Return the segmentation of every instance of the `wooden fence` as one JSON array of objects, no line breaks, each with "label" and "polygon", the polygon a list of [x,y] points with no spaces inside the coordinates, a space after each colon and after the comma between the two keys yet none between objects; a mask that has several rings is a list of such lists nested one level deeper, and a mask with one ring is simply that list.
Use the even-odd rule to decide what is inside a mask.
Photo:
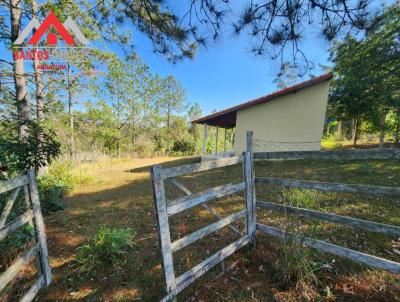
[{"label": "wooden fence", "polygon": [[[400,237],[400,227],[313,210],[283,205],[265,201],[256,200],[255,185],[259,184],[318,190],[328,192],[339,192],[400,198],[400,187],[390,187],[352,184],[332,183],[280,178],[256,177],[254,170],[254,159],[382,159],[399,158],[400,153],[396,150],[373,150],[317,151],[283,152],[253,153],[253,132],[247,131],[247,150],[242,156],[204,162],[197,164],[164,169],[159,166],[152,167],[152,176],[155,202],[157,211],[160,242],[166,285],[168,294],[162,301],[174,299],[177,294],[210,269],[243,246],[250,242],[255,242],[255,234],[256,230],[274,237],[283,238],[291,237],[295,241],[307,246],[380,269],[395,273],[400,273],[400,263],[353,250],[327,242],[289,233],[279,229],[256,222],[256,207],[320,220],[393,236]],[[240,232],[231,223],[242,217],[246,217],[246,234],[238,240],[219,251],[179,277],[175,278],[172,253],[228,225],[236,232]],[[243,163],[244,181],[237,184],[230,184],[217,187],[198,193],[193,193],[172,177]],[[197,205],[201,205],[214,216],[220,220],[174,242],[170,241],[170,230],[168,222],[168,217]],[[207,202],[240,191],[245,191],[246,208],[242,211],[223,218],[205,203]],[[167,179],[187,195],[173,201],[166,201],[163,182]]]},{"label": "wooden fence", "polygon": [[[256,230],[254,184],[251,156],[249,151],[242,156],[233,157],[212,161],[205,161],[201,163],[165,169],[160,166],[153,166],[151,170],[155,204],[157,211],[158,226],[161,252],[163,263],[167,295],[162,301],[174,300],[177,294],[213,267],[220,263],[226,258],[239,249],[254,240]],[[206,259],[178,277],[175,276],[173,260],[173,253],[219,230],[228,225],[234,232],[240,234],[240,238]],[[243,164],[243,182],[223,185],[197,193],[192,194],[189,190],[173,177],[229,166],[238,164]],[[171,243],[169,222],[168,217],[200,204],[215,217],[217,221]],[[207,204],[210,200],[245,191],[245,209],[223,218]],[[166,200],[164,185],[165,179],[169,181],[186,194],[186,196],[170,201]],[[232,223],[242,218],[246,220],[245,231],[243,235]]]},{"label": "wooden fence", "polygon": [[[0,292],[11,282],[15,279],[22,270],[36,257],[37,271],[38,276],[35,282],[29,290],[24,294],[20,300],[22,302],[29,302],[33,300],[41,287],[45,285],[48,286],[51,282],[51,271],[48,257],[48,253],[45,230],[40,204],[38,190],[35,178],[34,170],[30,170],[26,175],[20,176],[11,180],[0,182],[0,194],[12,191],[6,202],[0,217],[0,240],[4,239],[13,232],[17,230],[26,224],[30,224],[33,228],[34,232],[34,245],[29,250],[24,252],[21,256],[14,260],[12,264],[0,276]],[[11,222],[7,223],[8,218],[21,190],[21,187],[25,194],[26,211]]]}]

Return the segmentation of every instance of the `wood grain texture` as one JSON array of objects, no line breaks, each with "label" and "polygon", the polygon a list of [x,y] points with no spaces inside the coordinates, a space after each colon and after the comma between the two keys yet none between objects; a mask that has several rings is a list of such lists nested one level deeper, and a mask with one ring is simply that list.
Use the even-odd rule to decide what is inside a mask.
[{"label": "wood grain texture", "polygon": [[0,275],[0,292],[15,278],[24,267],[24,266],[28,264],[38,252],[39,248],[38,245],[36,245],[15,260],[14,261],[8,268],[5,272]]},{"label": "wood grain texture", "polygon": [[44,282],[47,287],[51,284],[52,277],[48,253],[46,233],[39,198],[39,194],[34,171],[30,170],[28,173],[29,180],[30,180],[29,184],[30,198],[32,206],[33,216],[34,223],[36,231],[36,235],[39,246],[39,254],[41,266],[41,270],[44,277]]},{"label": "wood grain texture", "polygon": [[305,189],[310,189],[331,192],[353,193],[358,194],[363,194],[377,196],[400,197],[400,187],[391,187],[379,186],[367,185],[349,184],[337,183],[321,182],[301,180],[291,179],[284,179],[264,177],[256,177],[256,183],[258,183],[296,188]]},{"label": "wood grain texture", "polygon": [[[187,195],[191,195],[193,193],[181,183],[175,179],[173,178],[169,178],[169,181],[173,184],[184,193]],[[212,215],[216,218],[221,219],[223,219],[223,217],[219,215],[217,211],[216,211],[212,208],[206,203],[203,203],[202,206],[204,208]],[[229,225],[229,228],[231,228],[233,232],[239,235],[242,235],[239,229],[232,225]]]},{"label": "wood grain texture", "polygon": [[175,290],[159,301],[161,302],[167,302],[178,294],[184,289],[207,272],[216,265],[250,242],[250,238],[246,235],[241,238],[227,246],[203,261],[194,267],[177,278],[177,286]]},{"label": "wood grain texture", "polygon": [[41,276],[37,278],[35,282],[31,287],[24,295],[20,300],[19,302],[31,302],[36,296],[39,290],[43,287],[44,283],[44,279],[43,276]]},{"label": "wood grain texture", "polygon": [[219,230],[235,221],[245,217],[246,213],[246,210],[242,210],[242,211],[235,213],[224,218],[214,223],[208,225],[188,235],[177,240],[171,244],[172,251],[175,252],[187,246],[192,243],[205,237],[206,236],[211,234]]},{"label": "wood grain texture", "polygon": [[176,199],[170,202],[167,211],[169,216],[176,214],[180,212],[188,209],[211,200],[215,199],[229,195],[245,190],[245,182],[235,184],[229,184],[220,186],[204,191],[197,193],[192,194],[181,198]]},{"label": "wood grain texture", "polygon": [[386,149],[373,149],[363,150],[359,149],[355,150],[331,150],[327,151],[323,150],[319,151],[297,151],[275,152],[254,152],[254,160],[267,160],[280,159],[284,160],[289,159],[317,159],[340,160],[370,159],[400,159],[400,150],[388,148]]},{"label": "wood grain texture", "polygon": [[176,286],[176,281],[172,253],[171,244],[170,229],[168,220],[167,205],[165,197],[165,193],[164,182],[161,176],[162,170],[160,166],[156,165],[151,168],[151,173],[153,188],[155,206],[157,211],[157,215],[159,238],[160,247],[164,271],[164,275],[166,284],[166,290],[168,294],[175,290]]},{"label": "wood grain texture", "polygon": [[234,165],[241,163],[243,159],[242,156],[232,157],[224,158],[216,160],[212,160],[206,161],[196,164],[185,165],[176,167],[162,169],[161,177],[164,179],[171,177],[181,176],[187,174],[200,172],[222,167]]},{"label": "wood grain texture", "polygon": [[281,212],[291,214],[293,214],[305,217],[331,222],[365,230],[372,232],[381,233],[387,235],[400,237],[400,227],[397,226],[384,224],[350,217],[327,213],[322,212],[318,211],[295,207],[277,204],[269,202],[261,201],[257,201],[257,206],[263,208]]},{"label": "wood grain texture", "polygon": [[0,228],[4,227],[7,221],[7,219],[9,215],[17,197],[20,191],[20,187],[17,187],[8,198],[6,204],[0,217]]},{"label": "wood grain texture", "polygon": [[11,222],[9,223],[5,226],[1,228],[0,229],[0,240],[2,240],[11,233],[13,232],[25,224],[31,222],[33,218],[33,212],[32,210],[28,210],[23,214],[19,216]]},{"label": "wood grain texture", "polygon": [[29,179],[27,175],[22,175],[24,176],[20,176],[7,181],[0,181],[0,194],[4,193],[17,188],[25,185],[29,183]]},{"label": "wood grain texture", "polygon": [[316,249],[320,251],[325,252],[332,254],[351,260],[355,262],[362,263],[375,268],[385,270],[393,273],[400,274],[400,263],[367,254],[336,245],[323,241],[319,240],[315,240],[304,236],[296,235],[268,226],[257,223],[257,230],[275,237],[284,238],[288,236],[300,244]]}]

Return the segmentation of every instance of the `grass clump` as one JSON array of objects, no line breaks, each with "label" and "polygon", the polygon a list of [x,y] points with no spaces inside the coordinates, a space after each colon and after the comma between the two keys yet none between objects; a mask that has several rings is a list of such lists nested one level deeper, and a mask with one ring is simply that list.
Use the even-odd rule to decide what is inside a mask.
[{"label": "grass clump", "polygon": [[77,260],[81,265],[82,270],[93,271],[98,266],[104,264],[110,265],[114,268],[126,262],[126,257],[127,249],[135,245],[133,239],[135,235],[135,231],[130,228],[113,228],[103,225],[97,231],[93,238],[86,244],[78,249]]},{"label": "grass clump", "polygon": [[312,251],[301,244],[292,240],[288,237],[286,237],[279,247],[280,253],[273,265],[276,280],[286,289],[299,284],[309,284],[314,285],[318,283],[318,279],[315,273],[316,269],[314,266]]},{"label": "grass clump", "polygon": [[305,208],[311,208],[316,206],[318,202],[319,192],[312,190],[290,189],[286,189],[288,190],[283,190],[282,195],[283,193],[283,200],[284,200],[286,204],[291,205],[298,207]]},{"label": "grass clump", "polygon": [[38,177],[38,186],[40,194],[40,198],[42,205],[42,210],[47,213],[59,210],[64,209],[63,199],[65,195],[77,185],[89,183],[92,179],[91,177],[75,169],[73,163],[68,161],[63,162],[56,162],[51,165],[44,176]]}]

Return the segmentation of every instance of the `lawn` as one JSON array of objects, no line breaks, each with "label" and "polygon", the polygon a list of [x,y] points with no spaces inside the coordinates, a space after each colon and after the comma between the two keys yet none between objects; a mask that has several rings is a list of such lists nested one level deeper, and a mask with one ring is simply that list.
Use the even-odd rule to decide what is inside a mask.
[{"label": "lawn", "polygon": [[[94,179],[90,183],[76,187],[67,199],[67,209],[46,216],[49,250],[54,277],[52,285],[40,292],[37,301],[157,301],[165,294],[159,252],[155,213],[148,166],[161,163],[168,166],[173,166],[198,161],[193,159],[158,158],[153,159],[117,160],[100,164],[90,164],[80,167]],[[256,248],[246,247],[229,258],[225,265],[229,271],[222,275],[219,265],[179,295],[180,301],[400,301],[400,278],[392,274],[373,270],[326,254],[312,253],[313,263],[320,268],[316,272],[318,282],[313,289],[297,285],[290,286],[282,284],[277,269],[282,257],[282,243],[277,240],[259,233]],[[300,179],[395,186],[400,186],[400,162],[387,160],[351,161],[338,161],[299,160],[295,161],[256,162],[256,176],[288,177]],[[399,200],[354,195],[311,192],[290,192],[277,187],[258,186],[257,198],[281,203],[294,202],[307,207],[400,226],[400,213]],[[349,228],[281,215],[277,215],[265,210],[258,210],[258,218],[261,222],[288,228],[352,248],[400,262],[400,256],[396,253],[400,248],[400,239],[354,230]],[[135,245],[128,250],[126,263],[114,269],[106,263],[91,273],[83,272],[76,261],[77,249],[91,237],[102,224],[120,228],[129,227],[135,230]],[[227,227],[220,231],[174,254],[176,274],[180,274],[238,237]],[[194,193],[229,182],[239,182],[241,178],[241,167],[235,166],[178,178]],[[201,206],[184,212],[171,221],[172,236],[174,240],[216,220]],[[236,211],[243,207],[242,193],[209,204],[223,216]],[[169,199],[184,195],[168,183],[165,190]],[[238,222],[237,227],[243,230],[243,222]],[[307,201],[304,205],[304,194]]]}]

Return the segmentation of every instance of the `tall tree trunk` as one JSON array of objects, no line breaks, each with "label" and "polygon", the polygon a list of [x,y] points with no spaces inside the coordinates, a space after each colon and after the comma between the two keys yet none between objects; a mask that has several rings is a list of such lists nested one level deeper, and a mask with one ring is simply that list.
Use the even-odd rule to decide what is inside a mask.
[{"label": "tall tree trunk", "polygon": [[67,86],[68,96],[68,110],[69,118],[70,138],[70,159],[73,159],[75,155],[75,149],[74,130],[74,125],[73,104],[73,89],[72,84],[73,86],[71,75],[71,67],[69,63],[68,64]]},{"label": "tall tree trunk", "polygon": [[380,128],[379,145],[379,149],[383,149],[384,147],[384,141],[386,126],[386,117],[388,112],[387,110],[383,110],[380,116]]},{"label": "tall tree trunk", "polygon": [[353,118],[352,123],[352,132],[353,146],[356,147],[358,138],[358,131],[359,123],[359,119],[355,118]]},{"label": "tall tree trunk", "polygon": [[[20,139],[25,139],[28,135],[28,129],[26,124],[29,118],[29,106],[26,91],[26,86],[24,70],[24,63],[23,59],[17,59],[13,58],[13,68],[16,97],[18,116],[19,127],[18,127]],[[20,29],[21,23],[21,0],[10,0],[11,29],[11,43],[13,44],[18,37]]]},{"label": "tall tree trunk", "polygon": [[337,136],[339,139],[340,140],[341,140],[342,134],[342,122],[343,121],[339,120],[337,126]]},{"label": "tall tree trunk", "polygon": [[400,130],[400,107],[397,111],[396,129],[395,140],[395,144],[398,148],[399,147],[400,133],[399,134]]},{"label": "tall tree trunk", "polygon": [[[35,54],[33,64],[35,77],[36,91],[36,113],[37,121],[40,126],[43,124],[45,117],[44,92],[44,88],[41,71],[40,72],[39,65],[40,63],[38,58]],[[37,2],[34,0],[32,2],[32,11],[33,17],[37,17],[38,10],[37,6]],[[47,167],[43,166],[38,168],[38,175],[40,176],[44,175]],[[43,137],[42,133],[38,133],[38,141],[40,146],[43,145]],[[37,46],[35,44],[34,49],[37,50]]]}]

